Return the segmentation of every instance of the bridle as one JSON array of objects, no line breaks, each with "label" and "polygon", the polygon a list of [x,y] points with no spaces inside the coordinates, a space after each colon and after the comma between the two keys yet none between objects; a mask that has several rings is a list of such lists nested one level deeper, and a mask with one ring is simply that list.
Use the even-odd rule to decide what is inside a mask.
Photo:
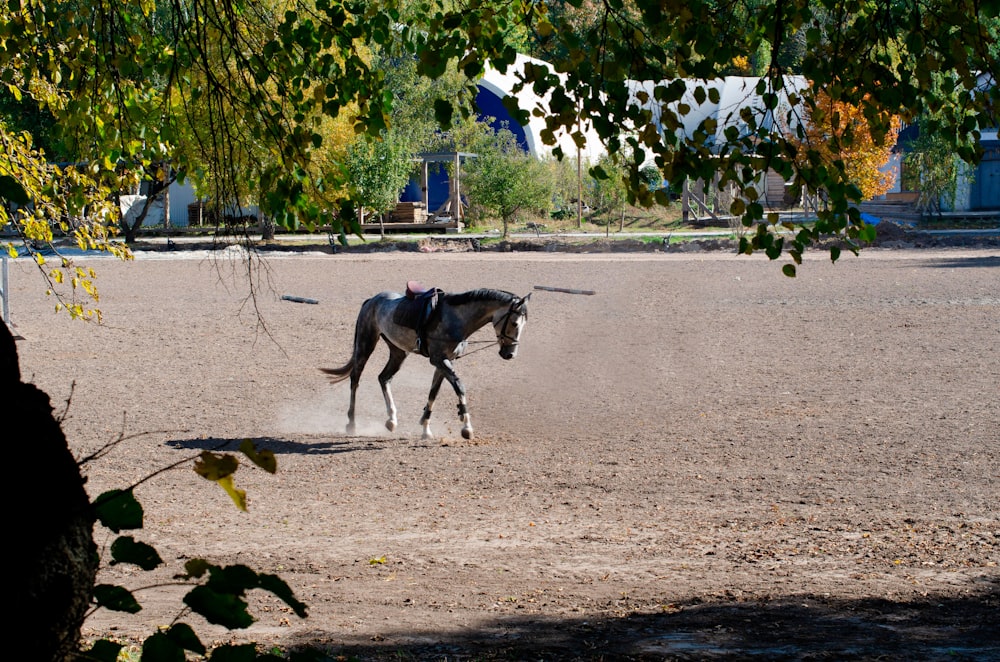
[{"label": "bridle", "polygon": [[[508,309],[501,319],[502,325],[500,331],[497,335],[497,340],[467,340],[467,344],[477,344],[482,345],[471,351],[464,353],[460,358],[464,358],[475,353],[499,344],[504,340],[509,341],[501,346],[508,347],[517,347],[519,344],[517,337],[511,335],[508,330],[511,323],[511,319],[514,313],[523,303],[523,299],[515,299],[510,305]],[[526,319],[528,313],[525,311],[521,313]],[[495,323],[494,330],[498,326]]]},{"label": "bridle", "polygon": [[[516,348],[519,344],[518,337],[510,335],[508,329],[511,323],[511,319],[516,309],[521,306],[523,300],[519,299],[515,299],[511,304],[507,311],[501,319],[502,325],[497,342],[505,347],[512,347]],[[521,314],[526,319],[527,315],[526,311]],[[508,341],[505,345],[501,342],[505,340]]]}]

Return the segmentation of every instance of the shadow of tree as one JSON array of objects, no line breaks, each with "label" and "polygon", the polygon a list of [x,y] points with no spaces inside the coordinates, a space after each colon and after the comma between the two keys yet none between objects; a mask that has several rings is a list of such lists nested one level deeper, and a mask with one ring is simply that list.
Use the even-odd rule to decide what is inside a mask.
[{"label": "shadow of tree", "polygon": [[623,616],[567,618],[531,617],[498,618],[473,630],[444,635],[433,632],[383,632],[368,644],[334,647],[317,643],[328,637],[318,633],[296,645],[317,648],[337,659],[364,661],[450,659],[497,660],[775,660],[976,660],[1000,660],[1000,579],[993,579],[982,594],[957,598],[927,598],[919,602],[878,599],[838,600],[812,595],[781,596],[765,601],[697,600],[660,606],[654,613],[635,613]]},{"label": "shadow of tree", "polygon": [[234,438],[222,438],[214,437],[168,440],[164,445],[180,450],[207,450],[217,452],[238,452],[240,445],[248,438],[258,450],[269,450],[277,455],[286,454],[317,455],[381,450],[388,443],[395,440],[372,438],[346,437],[339,439],[325,436],[314,441],[293,441],[276,437]]},{"label": "shadow of tree", "polygon": [[977,256],[975,257],[960,257],[939,259],[928,262],[925,266],[929,268],[996,268],[1000,267],[1000,256]]}]

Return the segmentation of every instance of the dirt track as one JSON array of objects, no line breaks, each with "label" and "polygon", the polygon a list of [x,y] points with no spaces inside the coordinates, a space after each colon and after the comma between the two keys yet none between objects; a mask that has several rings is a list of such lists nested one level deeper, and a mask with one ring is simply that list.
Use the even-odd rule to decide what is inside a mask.
[{"label": "dirt track", "polygon": [[[62,407],[76,381],[64,427],[77,455],[86,455],[123,434],[134,435],[85,468],[91,493],[128,485],[184,457],[249,438],[278,453],[278,475],[242,468],[236,482],[249,492],[250,512],[238,513],[223,492],[183,467],[158,475],[136,491],[146,510],[146,529],[136,536],[155,545],[170,567],[150,575],[115,566],[101,580],[139,586],[168,579],[192,555],[279,573],[311,609],[301,621],[268,595],[254,596],[255,626],[240,636],[269,644],[315,643],[338,655],[393,659],[693,659],[759,656],[763,659],[1000,659],[1000,254],[996,250],[872,251],[832,264],[817,253],[789,280],[774,262],[719,253],[622,255],[504,254],[283,255],[271,257],[254,281],[264,328],[257,323],[240,259],[142,256],[132,264],[98,261],[104,326],[82,325],[55,315],[28,263],[12,264],[13,312],[23,373]],[[379,290],[400,288],[411,277],[453,291],[485,286],[526,294],[539,285],[597,290],[595,297],[536,291],[520,357],[507,363],[488,350],[460,360],[477,438],[461,441],[451,393],[443,390],[435,412],[436,442],[421,442],[417,422],[432,371],[423,359],[411,357],[394,383],[402,430],[389,436],[375,377],[387,353],[378,350],[363,380],[359,416],[366,436],[345,437],[347,386],[327,386],[316,367],[344,363],[360,301]],[[86,631],[132,639],[170,622],[180,605],[178,588],[137,592],[146,608],[134,617],[99,612]],[[208,641],[229,636],[186,617]],[[315,298],[318,306],[281,301],[282,294]]]}]

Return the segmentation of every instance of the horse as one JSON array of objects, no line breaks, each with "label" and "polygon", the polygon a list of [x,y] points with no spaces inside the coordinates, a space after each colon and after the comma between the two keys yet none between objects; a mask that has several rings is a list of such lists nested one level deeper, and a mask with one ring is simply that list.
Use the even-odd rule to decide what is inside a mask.
[{"label": "horse", "polygon": [[385,426],[391,433],[397,426],[397,412],[390,389],[390,382],[410,353],[422,353],[435,368],[426,405],[420,420],[423,430],[422,439],[432,439],[430,419],[433,406],[443,381],[447,379],[458,397],[458,415],[463,425],[461,433],[466,440],[473,439],[473,429],[468,409],[465,389],[455,370],[454,361],[466,353],[470,336],[490,322],[493,326],[501,358],[510,360],[516,357],[521,337],[527,322],[527,304],[531,295],[520,297],[502,290],[481,288],[459,293],[447,293],[437,290],[437,303],[428,314],[424,298],[411,292],[411,282],[406,295],[389,291],[381,292],[363,302],[356,321],[352,357],[345,365],[337,368],[320,368],[334,384],[350,378],[351,393],[346,434],[353,435],[356,429],[355,414],[356,392],[361,375],[380,338],[385,340],[389,349],[389,359],[378,377],[386,405],[387,418]]}]

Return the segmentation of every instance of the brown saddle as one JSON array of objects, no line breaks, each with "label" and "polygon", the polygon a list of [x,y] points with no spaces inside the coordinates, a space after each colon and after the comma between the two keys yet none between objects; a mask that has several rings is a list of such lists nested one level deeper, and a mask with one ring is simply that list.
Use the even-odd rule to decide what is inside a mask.
[{"label": "brown saddle", "polygon": [[406,282],[406,297],[410,299],[415,299],[427,293],[430,290],[420,282],[415,280],[411,280]]},{"label": "brown saddle", "polygon": [[396,324],[422,332],[426,324],[432,317],[436,311],[438,295],[442,292],[435,288],[428,288],[418,281],[407,281],[406,290],[406,300],[398,303],[392,319]]}]

